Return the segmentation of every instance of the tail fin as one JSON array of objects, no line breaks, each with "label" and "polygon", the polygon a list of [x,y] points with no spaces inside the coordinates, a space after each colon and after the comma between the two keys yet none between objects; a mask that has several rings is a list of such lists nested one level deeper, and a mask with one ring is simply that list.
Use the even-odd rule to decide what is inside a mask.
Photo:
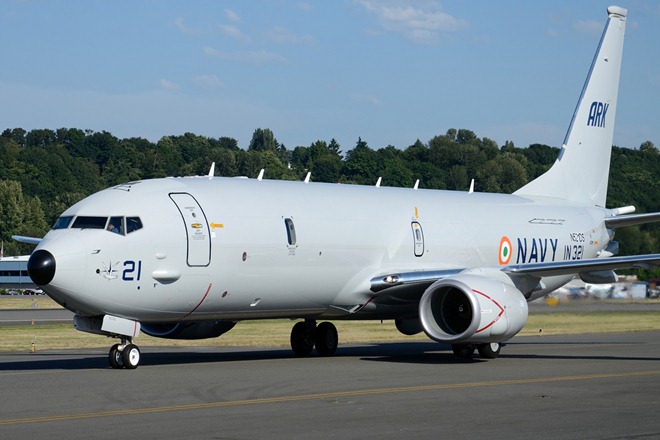
[{"label": "tail fin", "polygon": [[609,6],[608,11],[608,19],[588,75],[557,160],[547,172],[524,186],[514,193],[520,195],[552,197],[604,207],[606,201],[612,143],[624,36],[627,10],[616,6]]}]

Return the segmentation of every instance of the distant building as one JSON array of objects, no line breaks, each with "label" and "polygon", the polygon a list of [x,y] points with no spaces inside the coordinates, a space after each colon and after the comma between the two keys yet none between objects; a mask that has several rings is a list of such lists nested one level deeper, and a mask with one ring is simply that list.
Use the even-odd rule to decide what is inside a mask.
[{"label": "distant building", "polygon": [[30,278],[27,271],[27,262],[30,256],[26,255],[24,256],[2,257],[0,259],[0,289],[36,289],[37,287]]}]

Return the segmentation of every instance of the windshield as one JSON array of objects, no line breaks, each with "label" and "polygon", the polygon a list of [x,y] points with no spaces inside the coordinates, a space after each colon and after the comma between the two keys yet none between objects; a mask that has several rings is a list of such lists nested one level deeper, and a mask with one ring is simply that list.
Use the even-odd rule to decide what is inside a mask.
[{"label": "windshield", "polygon": [[57,219],[57,220],[53,226],[52,229],[66,229],[70,224],[73,218],[73,216],[62,216]]},{"label": "windshield", "polygon": [[103,229],[121,235],[125,235],[143,228],[140,217],[134,217],[114,216],[110,217],[94,216],[77,216],[74,220],[74,216],[60,216],[51,229],[65,229],[69,228],[84,229]]}]

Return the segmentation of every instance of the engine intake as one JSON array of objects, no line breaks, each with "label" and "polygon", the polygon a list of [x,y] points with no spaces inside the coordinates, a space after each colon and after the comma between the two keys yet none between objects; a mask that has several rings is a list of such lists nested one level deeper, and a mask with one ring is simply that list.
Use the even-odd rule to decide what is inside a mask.
[{"label": "engine intake", "polygon": [[522,293],[511,284],[479,275],[463,274],[437,281],[426,289],[420,301],[419,308],[420,319],[425,333],[433,340],[445,343],[478,343],[501,342],[509,339],[519,332],[527,322],[528,310],[527,303]]}]

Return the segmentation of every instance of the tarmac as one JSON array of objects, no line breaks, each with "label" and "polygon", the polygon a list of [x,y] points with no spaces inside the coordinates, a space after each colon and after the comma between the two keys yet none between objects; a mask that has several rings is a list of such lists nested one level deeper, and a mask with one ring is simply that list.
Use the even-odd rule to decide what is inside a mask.
[{"label": "tarmac", "polygon": [[25,353],[0,353],[0,387],[4,402],[0,407],[0,438],[208,438],[231,439],[387,438],[592,439],[660,439],[660,331],[611,334],[513,337],[496,360],[456,361],[448,346],[431,342],[341,345],[335,357],[295,357],[289,350],[261,348],[143,348],[140,367],[135,370],[112,370],[108,365],[107,350],[90,349]]}]

